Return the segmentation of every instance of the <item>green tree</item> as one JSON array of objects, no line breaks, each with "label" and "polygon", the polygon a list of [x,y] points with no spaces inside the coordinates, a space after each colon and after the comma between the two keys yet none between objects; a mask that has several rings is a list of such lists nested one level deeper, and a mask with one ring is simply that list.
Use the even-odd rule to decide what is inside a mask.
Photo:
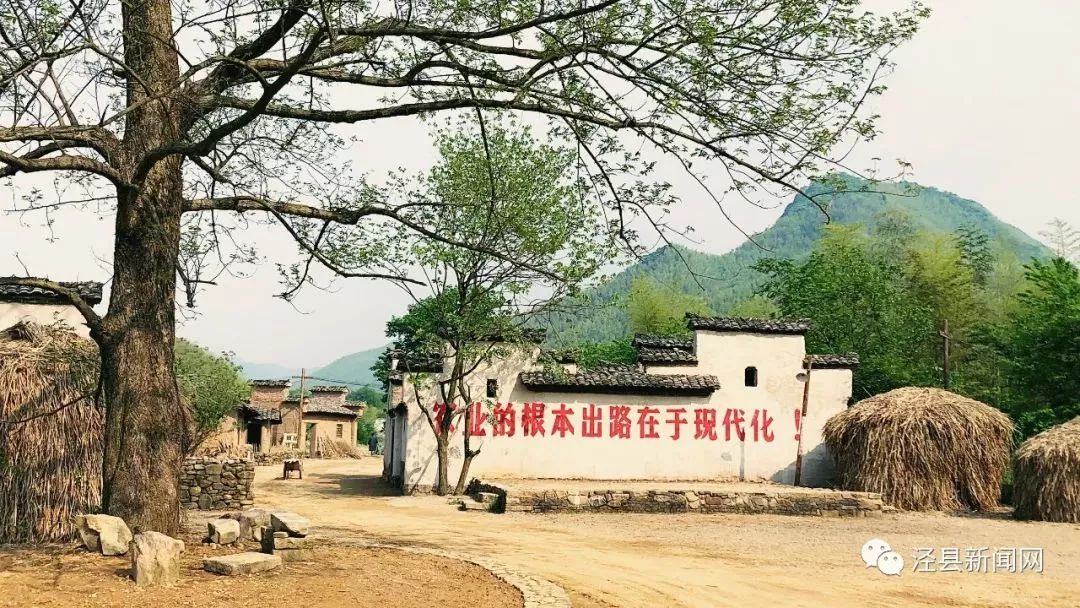
[{"label": "green tree", "polygon": [[[426,297],[418,297],[410,285],[404,285],[415,301],[406,315],[390,320],[386,332],[407,352],[403,359],[407,366],[410,354],[437,353],[446,355],[448,370],[436,376],[414,375],[414,396],[436,438],[439,469],[436,490],[441,495],[450,491],[449,455],[454,421],[462,418],[462,463],[453,492],[464,492],[471,461],[482,451],[471,440],[473,409],[468,406],[478,401],[469,382],[472,372],[483,363],[505,356],[535,333],[526,326],[551,305],[573,295],[606,264],[615,259],[614,236],[601,220],[599,203],[573,171],[573,154],[568,150],[538,143],[526,127],[481,122],[478,129],[443,132],[440,138],[441,159],[429,173],[400,183],[408,200],[425,209],[421,216],[424,224],[435,227],[442,239],[422,238],[407,230],[391,238],[399,262],[424,268]],[[455,414],[439,417],[421,395],[420,386],[429,380],[437,386],[439,400]]]},{"label": "green tree", "polygon": [[676,290],[662,284],[648,276],[641,276],[634,279],[629,292],[627,303],[631,329],[633,333],[661,335],[678,335],[687,333],[686,320],[687,313],[703,316],[712,315],[703,297],[689,294]]},{"label": "green tree", "polygon": [[738,317],[760,319],[768,319],[777,317],[779,313],[779,309],[772,301],[760,294],[755,294],[748,298],[738,303],[729,310],[728,315],[734,317]]},{"label": "green tree", "polygon": [[224,417],[241,403],[247,400],[250,394],[250,387],[241,374],[241,368],[233,362],[230,353],[215,355],[205,348],[184,339],[177,339],[175,351],[175,370],[181,393],[191,415],[190,429],[184,452],[189,453],[200,445],[206,438],[217,430]]},{"label": "green tree", "polygon": [[804,263],[780,260],[764,260],[755,267],[768,276],[761,292],[777,304],[782,317],[809,318],[812,327],[807,335],[807,349],[812,352],[858,352],[861,360],[854,379],[855,394],[867,396],[901,386],[934,384],[935,377],[936,334],[932,307],[919,299],[898,280],[898,268],[875,251],[870,241],[859,227],[831,226]]},{"label": "green tree", "polygon": [[3,17],[5,50],[0,55],[0,177],[54,171],[57,197],[40,197],[31,183],[20,210],[46,210],[72,202],[111,221],[83,223],[113,239],[111,300],[101,316],[73,291],[47,280],[6,277],[0,283],[39,287],[66,297],[81,311],[101,354],[106,427],[102,508],[138,527],[175,535],[179,529],[178,478],[182,460],[180,396],[173,368],[177,286],[192,304],[195,292],[236,263],[258,259],[239,234],[247,223],[237,216],[251,213],[280,227],[297,241],[302,262],[286,271],[285,298],[312,280],[311,270],[324,266],[343,277],[384,277],[378,248],[345,258],[335,256],[345,243],[394,222],[438,239],[414,207],[397,205],[392,189],[372,186],[350,169],[351,141],[330,127],[436,114],[512,112],[546,120],[549,134],[575,149],[577,173],[590,176],[624,233],[631,217],[662,215],[663,202],[650,187],[658,181],[640,147],[736,176],[729,185],[750,197],[762,187],[796,188],[787,176],[823,173],[836,145],[876,135],[874,116],[863,109],[867,99],[881,92],[892,49],[912,36],[929,11],[919,3],[884,17],[867,13],[857,0],[693,0],[675,3],[640,0],[477,0],[393,4],[339,0],[222,0],[213,2],[89,0],[74,2],[7,2]]},{"label": "green tree", "polygon": [[1023,435],[1031,434],[1080,414],[1080,328],[1080,272],[1076,266],[1060,256],[1047,261],[1036,260],[1026,267],[1027,288],[1019,294],[1017,308],[1008,315],[1007,321],[997,328],[987,338],[1003,356],[1010,386],[1011,412],[1020,425]]}]

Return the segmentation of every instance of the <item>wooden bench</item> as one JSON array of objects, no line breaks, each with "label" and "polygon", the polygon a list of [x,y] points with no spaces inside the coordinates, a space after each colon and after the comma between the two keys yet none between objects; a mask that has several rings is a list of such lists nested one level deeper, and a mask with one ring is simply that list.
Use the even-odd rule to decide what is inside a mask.
[{"label": "wooden bench", "polygon": [[299,479],[301,479],[302,481],[303,471],[302,461],[298,459],[283,460],[283,479],[290,479],[290,472],[295,471],[299,473]]}]

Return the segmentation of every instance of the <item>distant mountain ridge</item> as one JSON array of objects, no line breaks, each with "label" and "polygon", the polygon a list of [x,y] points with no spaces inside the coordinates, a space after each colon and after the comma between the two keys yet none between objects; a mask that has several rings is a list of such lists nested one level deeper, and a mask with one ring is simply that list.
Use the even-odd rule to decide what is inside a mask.
[{"label": "distant mountain ridge", "polygon": [[[633,279],[646,274],[675,290],[702,296],[713,311],[722,314],[751,295],[763,278],[750,267],[765,257],[804,259],[825,230],[826,216],[807,198],[798,194],[772,226],[754,236],[756,243],[748,241],[724,254],[709,254],[681,246],[667,246],[649,254],[588,294],[592,306],[574,314],[553,314],[544,322],[551,344],[568,346],[587,341],[602,341],[628,335],[629,326],[626,310],[613,305],[601,305],[628,294]],[[952,193],[908,182],[870,184],[856,177],[844,176],[846,191],[817,198],[827,208],[831,222],[844,225],[860,224],[872,229],[883,210],[903,211],[919,229],[949,233],[963,226],[973,226],[987,233],[992,241],[1013,252],[1023,261],[1049,256],[1049,249],[1019,229],[1000,220],[980,204]],[[835,186],[814,183],[805,190],[811,195],[835,191]],[[700,276],[693,277],[687,266]]]},{"label": "distant mountain ridge", "polygon": [[346,384],[353,388],[361,386],[378,386],[378,382],[371,371],[372,366],[386,349],[386,345],[358,352],[343,356],[322,367],[310,372],[312,378],[312,385],[321,385]]},{"label": "distant mountain ridge", "polygon": [[[305,384],[309,386],[328,385],[347,385],[351,388],[366,386],[377,387],[378,383],[370,369],[386,347],[382,346],[376,348],[345,355],[320,368],[306,370]],[[298,386],[301,369],[270,363],[238,362],[242,367],[242,376],[248,380],[263,379],[292,379],[294,387]]]}]

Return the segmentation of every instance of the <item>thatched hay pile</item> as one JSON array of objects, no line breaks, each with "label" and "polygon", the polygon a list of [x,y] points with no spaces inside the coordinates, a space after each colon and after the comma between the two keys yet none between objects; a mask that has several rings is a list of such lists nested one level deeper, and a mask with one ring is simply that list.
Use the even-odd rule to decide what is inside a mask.
[{"label": "thatched hay pile", "polygon": [[326,438],[320,437],[317,446],[317,451],[322,458],[340,459],[345,458],[351,458],[355,459],[362,458],[364,454],[356,445],[342,440],[330,440]]},{"label": "thatched hay pile", "polygon": [[1014,514],[1016,518],[1063,522],[1080,522],[1080,417],[1049,429],[1025,441],[1016,452],[1013,493],[1015,509]]},{"label": "thatched hay pile", "polygon": [[94,344],[63,328],[22,323],[0,331],[0,543],[50,542],[74,537],[73,517],[100,505],[103,413],[82,396],[94,391],[98,369],[98,353]]},{"label": "thatched hay pile", "polygon": [[866,399],[826,421],[823,432],[824,440],[837,466],[837,482],[844,489],[882,493],[887,502],[906,510],[955,510],[965,508],[984,510],[997,506],[1000,493],[1000,482],[1009,462],[1014,426],[1005,414],[987,405],[940,389],[928,388],[901,388]]}]

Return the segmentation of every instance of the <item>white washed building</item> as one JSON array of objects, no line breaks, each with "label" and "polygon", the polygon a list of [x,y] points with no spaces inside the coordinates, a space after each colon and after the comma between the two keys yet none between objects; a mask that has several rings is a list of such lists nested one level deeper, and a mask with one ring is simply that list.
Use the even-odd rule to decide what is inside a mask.
[{"label": "white washed building", "polygon": [[[560,369],[540,366],[540,345],[515,347],[512,355],[479,367],[469,378],[472,393],[486,398],[474,406],[473,446],[482,448],[470,470],[470,477],[565,478],[608,480],[764,480],[793,484],[801,435],[802,462],[801,485],[819,485],[830,479],[831,465],[821,441],[822,424],[850,404],[855,355],[806,355],[804,341],[806,322],[699,317],[687,319],[694,337],[686,339],[639,336],[633,341],[639,357],[636,366],[579,371],[571,359],[562,359]],[[384,453],[384,476],[409,492],[430,490],[437,477],[436,440],[418,401],[409,373],[442,374],[442,361],[436,358],[400,368],[391,381]],[[438,392],[430,378],[420,388],[418,397],[430,407],[438,402]],[[462,428],[453,430],[451,476],[459,469]]]}]

